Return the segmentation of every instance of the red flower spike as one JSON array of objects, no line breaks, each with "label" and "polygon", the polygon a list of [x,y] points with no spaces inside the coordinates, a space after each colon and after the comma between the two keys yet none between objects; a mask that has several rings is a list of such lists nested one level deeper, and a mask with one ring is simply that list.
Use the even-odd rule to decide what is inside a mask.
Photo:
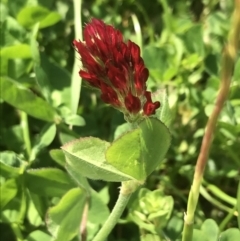
[{"label": "red flower spike", "polygon": [[155,113],[156,109],[160,107],[160,102],[152,102],[151,96],[151,92],[146,90],[146,84],[149,74],[148,69],[145,67],[144,62],[140,55],[140,47],[131,41],[124,42],[123,37],[121,32],[110,25],[106,25],[103,21],[97,19],[93,19],[86,26],[83,33],[85,42],[76,40],[73,41],[73,45],[80,55],[83,68],[79,71],[79,75],[90,85],[100,90],[102,100],[123,112],[128,121],[132,121],[137,119],[141,116],[149,116]]}]

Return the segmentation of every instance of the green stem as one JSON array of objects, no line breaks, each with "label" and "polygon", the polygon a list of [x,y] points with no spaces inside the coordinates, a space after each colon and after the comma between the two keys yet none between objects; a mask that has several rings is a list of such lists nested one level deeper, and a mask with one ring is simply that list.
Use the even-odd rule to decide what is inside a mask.
[{"label": "green stem", "polygon": [[229,40],[224,49],[222,59],[222,65],[221,80],[219,92],[216,101],[215,106],[208,120],[205,131],[199,155],[197,161],[193,181],[189,195],[187,208],[187,212],[184,218],[184,227],[183,232],[182,241],[191,241],[193,232],[194,215],[198,201],[201,183],[204,171],[208,158],[210,148],[212,143],[214,132],[217,122],[220,113],[223,107],[228,95],[229,90],[236,57],[237,56],[238,46],[240,35],[240,0],[235,0],[235,8],[233,14],[233,19],[231,31],[229,36]]},{"label": "green stem", "polygon": [[23,137],[26,148],[26,149],[28,156],[29,157],[30,157],[31,151],[31,144],[29,131],[28,118],[28,117],[26,113],[27,112],[21,111],[21,125],[23,132]]},{"label": "green stem", "polygon": [[[73,70],[72,74],[71,85],[71,109],[73,114],[77,113],[78,103],[79,103],[81,86],[82,81],[78,73],[79,71],[80,66],[80,62],[78,60],[78,55],[76,51],[75,52],[75,58]],[[73,0],[74,12],[74,23],[75,39],[78,40],[82,40],[82,29],[81,10],[82,0]]]},{"label": "green stem", "polygon": [[210,184],[208,184],[204,179],[203,182],[206,186],[206,189],[216,196],[223,201],[226,202],[231,205],[234,206],[236,205],[237,199],[232,197],[228,195],[220,189],[214,185]]},{"label": "green stem", "polygon": [[237,204],[238,218],[238,226],[240,230],[240,179],[239,181],[237,195]]},{"label": "green stem", "polygon": [[136,190],[137,186],[133,181],[129,181],[125,182],[122,182],[122,184],[119,196],[117,201],[110,215],[99,232],[97,234],[93,240],[94,241],[102,241],[106,240],[106,239],[116,224],[121,216],[130,198],[132,193]]},{"label": "green stem", "polygon": [[13,223],[12,222],[11,227],[17,239],[17,241],[23,241],[24,239],[22,235],[21,231],[18,224],[17,223]]},{"label": "green stem", "polygon": [[[227,212],[230,213],[232,212],[232,208],[230,208],[227,206],[223,204],[209,194],[206,189],[202,186],[200,188],[200,192],[203,197],[218,208]],[[237,216],[237,214],[236,210],[233,214]],[[237,204],[233,205],[234,206]]]},{"label": "green stem", "polygon": [[222,231],[224,230],[226,226],[229,222],[234,216],[234,214],[236,211],[236,207],[234,207],[223,220],[219,226],[219,230]]}]

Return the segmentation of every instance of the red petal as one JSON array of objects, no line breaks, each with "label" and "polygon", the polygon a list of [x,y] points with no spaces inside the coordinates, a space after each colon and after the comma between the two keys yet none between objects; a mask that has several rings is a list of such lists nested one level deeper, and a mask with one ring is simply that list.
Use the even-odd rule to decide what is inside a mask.
[{"label": "red petal", "polygon": [[155,114],[156,110],[156,109],[160,107],[160,102],[158,101],[153,103],[149,102],[146,102],[143,108],[144,112],[145,115],[149,116]]},{"label": "red petal", "polygon": [[130,91],[127,96],[126,96],[124,101],[125,105],[125,106],[129,112],[135,114],[139,112],[141,108],[141,103],[139,98],[135,96],[134,97]]},{"label": "red petal", "polygon": [[110,87],[103,83],[102,82],[100,87],[102,92],[101,97],[104,102],[107,103],[111,104],[115,107],[120,107],[121,105],[120,100],[119,102],[118,97],[115,91]]},{"label": "red petal", "polygon": [[157,101],[153,103],[151,97],[151,92],[147,91],[145,92],[145,96],[147,100],[147,101],[144,105],[143,110],[145,115],[149,116],[153,114],[155,114],[156,108],[157,110],[160,106],[160,102],[158,101]]},{"label": "red petal", "polygon": [[140,55],[140,50],[139,46],[129,40],[128,42],[128,46],[130,50],[131,54],[131,59],[133,63],[134,64],[138,64],[141,58]]}]

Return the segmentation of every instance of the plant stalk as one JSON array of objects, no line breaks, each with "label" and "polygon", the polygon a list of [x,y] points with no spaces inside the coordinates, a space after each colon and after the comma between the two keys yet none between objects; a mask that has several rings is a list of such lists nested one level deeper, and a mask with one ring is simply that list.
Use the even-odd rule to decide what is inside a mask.
[{"label": "plant stalk", "polygon": [[24,239],[19,226],[17,223],[13,223],[12,222],[11,227],[17,239],[17,241],[24,241]]},{"label": "plant stalk", "polygon": [[228,42],[225,47],[223,51],[222,60],[222,64],[221,81],[218,95],[216,101],[215,106],[208,120],[205,131],[199,155],[197,161],[193,181],[189,195],[187,208],[187,212],[184,218],[184,228],[183,230],[182,241],[192,241],[193,230],[194,216],[196,208],[198,201],[201,183],[204,171],[208,158],[210,148],[212,143],[214,132],[217,122],[220,113],[223,107],[228,95],[230,87],[231,79],[233,73],[235,61],[237,55],[239,39],[240,39],[240,0],[235,0],[235,8],[233,14],[232,25],[230,33]]},{"label": "plant stalk", "polygon": [[21,117],[21,125],[23,133],[23,137],[26,149],[26,151],[29,158],[31,154],[31,143],[29,131],[28,118],[27,114],[25,113],[27,112],[21,111],[20,115]]},{"label": "plant stalk", "polygon": [[138,185],[135,184],[134,181],[125,181],[127,182],[122,182],[122,184],[119,196],[117,201],[110,215],[106,221],[103,226],[97,234],[93,240],[94,241],[105,241],[108,236],[118,221],[122,214],[133,192],[137,189]]},{"label": "plant stalk", "polygon": [[[76,51],[75,52],[75,57],[72,75],[71,84],[71,109],[73,114],[76,114],[77,112],[80,95],[81,85],[82,81],[78,73],[80,67],[80,63],[77,58],[78,58],[78,55]],[[74,25],[75,39],[80,40],[82,40],[82,25],[81,12],[82,0],[73,0],[74,14]]]}]

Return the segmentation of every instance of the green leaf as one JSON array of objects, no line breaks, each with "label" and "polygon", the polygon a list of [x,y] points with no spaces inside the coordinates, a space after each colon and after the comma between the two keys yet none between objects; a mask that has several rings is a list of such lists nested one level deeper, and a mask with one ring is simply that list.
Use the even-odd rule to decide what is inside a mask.
[{"label": "green leaf", "polygon": [[208,237],[208,241],[217,241],[218,237],[219,230],[218,226],[215,221],[211,219],[206,219],[208,220],[205,220],[201,227],[201,229],[206,237]]},{"label": "green leaf", "polygon": [[43,28],[48,27],[53,25],[60,21],[61,19],[61,15],[57,12],[50,12],[45,18],[40,21],[40,26],[38,27]]},{"label": "green leaf", "polygon": [[85,190],[89,193],[90,187],[90,186],[86,177],[82,175],[82,174],[79,170],[68,164],[66,164],[65,167],[68,172],[74,180],[75,180],[79,187],[80,187]]},{"label": "green leaf", "polygon": [[48,211],[47,218],[47,223],[48,229],[53,236],[55,241],[67,241],[71,240],[78,234],[81,221],[82,215],[86,200],[86,196],[82,190],[78,188],[74,188],[69,191],[65,194],[57,205],[53,207]]},{"label": "green leaf", "polygon": [[142,235],[140,240],[143,241],[161,241],[161,237],[160,239],[159,235],[153,234],[145,234],[147,235]]},{"label": "green leaf", "polygon": [[37,23],[33,28],[31,34],[30,43],[32,58],[34,62],[35,65],[39,65],[40,67],[41,61],[40,55],[38,47],[37,37],[39,29],[39,23]]},{"label": "green leaf", "polygon": [[99,196],[100,195],[96,192],[92,190],[91,195],[91,199],[88,214],[87,228],[88,234],[88,240],[93,240],[94,237],[99,229],[99,227],[103,225],[107,219],[109,215],[109,210],[107,204],[104,203]]},{"label": "green leaf", "polygon": [[26,44],[17,44],[19,45],[9,46],[2,48],[0,53],[1,58],[13,59],[20,58],[31,58],[31,53],[30,46]]},{"label": "green leaf", "polygon": [[47,75],[41,66],[35,64],[34,71],[36,75],[36,79],[42,93],[46,100],[50,103],[51,103],[51,88],[49,80]]},{"label": "green leaf", "polygon": [[[61,104],[65,104],[66,105],[70,108],[71,97],[70,92],[70,88],[69,84],[71,81],[71,76],[69,72],[65,69],[58,65],[58,64],[51,60],[43,53],[40,54],[41,62],[41,67],[47,77],[49,84],[49,89],[51,86],[51,101],[52,105],[57,107],[58,109]],[[39,84],[40,86],[40,81]],[[46,86],[48,85],[47,83]]]},{"label": "green leaf", "polygon": [[[22,43],[25,41],[26,41],[26,36],[27,32],[26,31],[17,21],[17,20],[9,15],[8,15],[4,22],[1,25],[1,46],[10,46]],[[2,18],[2,15],[1,16]]]},{"label": "green leaf", "polygon": [[127,122],[123,124],[119,126],[118,126],[114,133],[114,140],[118,138],[123,134],[127,132],[132,130],[132,125]]},{"label": "green leaf", "polygon": [[65,119],[65,123],[69,125],[78,126],[84,126],[85,124],[85,120],[83,119],[84,118],[76,114],[70,114],[72,115],[68,115]]},{"label": "green leaf", "polygon": [[1,1],[0,6],[0,10],[1,22],[4,22],[8,15],[8,9],[5,4]]},{"label": "green leaf", "polygon": [[47,241],[51,241],[52,239],[52,237],[48,234],[40,230],[36,230],[36,231],[31,232],[24,241],[38,241],[42,240]]},{"label": "green leaf", "polygon": [[[3,211],[1,213],[1,221],[6,223],[20,223],[24,219],[26,211],[27,204],[26,201],[26,194],[25,190],[22,185],[21,188],[19,187],[16,195],[7,205]],[[20,179],[24,176],[19,177],[21,178],[16,179],[16,183],[22,183],[23,180]]]},{"label": "green leaf", "polygon": [[168,222],[167,225],[167,227],[165,228],[167,236],[168,236],[170,240],[177,240],[178,237],[180,237],[180,235],[183,229],[183,218],[181,216],[177,215],[172,215],[172,216]]},{"label": "green leaf", "polygon": [[153,101],[160,101],[161,105],[160,108],[157,109],[156,112],[155,116],[168,127],[170,126],[172,120],[172,116],[168,101],[168,97],[165,89],[161,89],[153,93],[152,98]]},{"label": "green leaf", "polygon": [[163,75],[165,72],[169,67],[168,60],[168,56],[167,49],[163,47],[158,47],[149,45],[143,49],[143,57],[147,67],[149,68],[151,76],[152,74],[155,79],[163,79]]},{"label": "green leaf", "polygon": [[165,196],[162,191],[163,190],[158,189],[158,190],[151,191],[145,188],[141,188],[138,193],[138,197],[134,200],[130,208],[129,213],[129,217],[137,224],[142,228],[154,234],[165,226],[169,219],[171,215],[173,208],[174,202],[172,196]]},{"label": "green leaf", "polygon": [[28,89],[22,85],[8,78],[1,78],[1,98],[8,103],[16,108],[26,112],[29,115],[39,119],[47,121],[52,122],[59,120],[60,117],[56,114],[56,112],[53,107],[50,106],[47,102],[42,99],[38,97],[32,92]]},{"label": "green leaf", "polygon": [[65,154],[66,158],[67,166],[68,170],[75,169],[75,174],[79,173],[79,174],[87,177],[91,179],[102,179],[100,180],[119,182],[129,180],[131,179],[131,177],[119,171],[111,165],[106,162],[105,156],[105,152],[110,145],[108,142],[92,137],[82,138],[78,140],[75,140],[69,143],[65,144],[62,148]]},{"label": "green leaf", "polygon": [[50,84],[49,78],[46,72],[41,65],[41,60],[40,53],[38,47],[38,43],[36,40],[39,29],[39,24],[36,24],[33,29],[32,31],[31,40],[31,47],[32,57],[34,61],[34,71],[36,75],[37,84],[38,84],[40,88],[43,95],[48,102],[51,103],[51,94],[52,88]]},{"label": "green leaf", "polygon": [[50,145],[54,138],[56,134],[56,126],[57,125],[48,123],[48,124],[45,125],[38,138],[37,141],[32,149],[30,157],[30,161],[36,160],[35,159],[36,157],[41,150],[45,147],[49,145]]},{"label": "green leaf", "polygon": [[42,223],[43,225],[43,221],[36,207],[35,206],[34,202],[31,200],[29,200],[27,214],[28,220],[30,224],[36,227],[41,225]]},{"label": "green leaf", "polygon": [[61,196],[67,192],[67,191],[72,188],[76,186],[75,185],[69,176],[64,172],[58,169],[50,168],[45,168],[41,169],[37,169],[29,170],[26,173],[26,178],[25,176],[27,187],[31,192],[37,194],[41,196],[47,196],[56,197]]},{"label": "green leaf", "polygon": [[239,241],[240,239],[240,230],[236,228],[232,228],[228,229],[220,234],[219,236],[219,240],[217,241]]},{"label": "green leaf", "polygon": [[15,179],[9,179],[3,183],[0,187],[1,199],[0,205],[0,209],[3,210],[4,207],[16,196],[18,189],[17,184]]},{"label": "green leaf", "polygon": [[40,22],[39,28],[44,28],[53,25],[61,20],[61,17],[59,13],[55,12],[51,12],[46,8],[39,6],[25,6],[27,7],[21,9],[17,16],[17,19],[20,24],[26,28],[30,28],[34,26],[36,23]]},{"label": "green leaf", "polygon": [[199,24],[196,24],[194,25],[184,33],[183,38],[185,44],[185,48],[192,54],[192,53],[196,53],[199,57],[203,58],[204,57],[204,53],[203,34],[203,26]]},{"label": "green leaf", "polygon": [[209,241],[208,237],[206,236],[202,230],[200,230],[194,229],[193,232],[193,236],[192,241]]},{"label": "green leaf", "polygon": [[66,162],[65,160],[65,156],[62,150],[58,149],[54,149],[49,152],[49,153],[52,159],[61,166],[64,167],[65,167]]},{"label": "green leaf", "polygon": [[145,180],[148,175],[160,164],[164,157],[170,145],[171,137],[168,129],[162,122],[157,119],[152,118],[148,118],[140,123],[138,128],[123,135],[118,139],[113,142],[111,146],[107,149],[106,156],[107,162],[114,166],[115,168],[124,173],[133,177],[138,180]]},{"label": "green leaf", "polygon": [[20,175],[20,168],[18,168],[22,165],[21,160],[19,160],[16,153],[10,151],[0,152],[0,171],[1,169],[0,175],[6,178],[16,177]]}]

